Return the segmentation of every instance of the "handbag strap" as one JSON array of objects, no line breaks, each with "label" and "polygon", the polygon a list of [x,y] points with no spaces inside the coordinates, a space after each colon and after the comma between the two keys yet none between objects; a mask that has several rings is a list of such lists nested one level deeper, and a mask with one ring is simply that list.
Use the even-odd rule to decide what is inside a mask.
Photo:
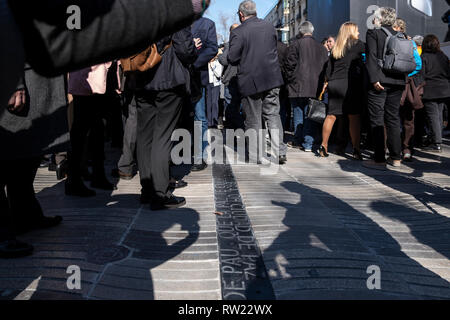
[{"label": "handbag strap", "polygon": [[328,87],[324,87],[319,97],[319,100],[322,101],[323,99],[323,97],[327,88]]}]

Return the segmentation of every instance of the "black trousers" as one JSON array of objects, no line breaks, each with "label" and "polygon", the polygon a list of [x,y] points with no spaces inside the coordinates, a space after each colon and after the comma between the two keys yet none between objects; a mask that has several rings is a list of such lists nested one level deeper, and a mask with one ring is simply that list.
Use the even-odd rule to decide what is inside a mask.
[{"label": "black trousers", "polygon": [[375,151],[375,162],[386,162],[385,151],[385,126],[387,133],[387,146],[389,150],[390,156],[393,160],[401,160],[401,148],[402,144],[401,139],[400,102],[404,87],[405,86],[394,86],[384,85],[385,89],[384,91],[379,92],[374,89],[369,90],[368,95],[368,107],[371,125],[373,133],[373,139]]},{"label": "black trousers", "polygon": [[443,118],[443,114],[444,110],[445,102],[444,100],[427,100],[429,101],[424,101],[425,109],[426,114],[431,137],[431,142],[434,144],[442,144]]},{"label": "black trousers", "polygon": [[137,116],[136,103],[134,97],[132,101],[128,106],[126,115],[122,115],[124,124],[124,130],[123,141],[122,154],[119,160],[118,165],[118,169],[123,172],[127,174],[133,174],[133,169],[136,162],[136,144]]},{"label": "black trousers", "polygon": [[137,157],[142,189],[142,195],[154,199],[160,199],[168,196],[170,173],[169,163],[172,146],[171,136],[176,127],[180,117],[184,94],[184,85],[171,90],[163,91],[145,91],[136,93],[137,119]]},{"label": "black trousers", "polygon": [[33,184],[41,159],[40,157],[34,158],[6,161],[4,160],[0,161],[0,165],[3,169],[0,175],[0,242],[14,238],[14,225],[32,224],[42,218],[43,214],[41,206],[36,198]]},{"label": "black trousers", "polygon": [[89,149],[93,162],[93,174],[94,178],[104,175],[104,130],[105,130],[103,121],[105,104],[105,97],[102,95],[93,95],[91,96],[74,96],[74,108],[73,123],[70,134],[71,140],[71,152],[69,152],[69,169],[68,174],[69,180],[74,181],[81,179],[83,170],[84,158],[89,142]]},{"label": "black trousers", "polygon": [[206,88],[206,109],[208,122],[208,126],[211,127],[218,125],[219,111],[220,86],[219,86],[214,87],[213,84],[209,84]]}]

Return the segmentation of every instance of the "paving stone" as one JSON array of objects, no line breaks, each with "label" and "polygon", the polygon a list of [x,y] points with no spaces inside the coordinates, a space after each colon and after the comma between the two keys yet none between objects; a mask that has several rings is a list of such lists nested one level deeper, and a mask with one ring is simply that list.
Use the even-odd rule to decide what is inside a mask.
[{"label": "paving stone", "polygon": [[[333,155],[326,159],[319,159],[312,154],[289,149],[288,162],[275,176],[262,176],[259,165],[232,165],[237,184],[236,193],[247,210],[248,218],[245,222],[251,224],[276,296],[280,299],[450,299],[450,148],[446,147],[441,157],[417,150],[416,161],[395,170],[380,172],[366,169],[359,163]],[[211,165],[207,170],[187,176],[188,188],[177,190],[176,195],[187,197],[187,207],[156,213],[139,203],[140,184],[138,175],[130,181],[119,181],[119,188],[113,192],[99,191],[96,198],[84,199],[64,196],[64,182],[56,181],[54,174],[39,168],[35,186],[46,215],[63,215],[64,223],[58,228],[31,232],[20,239],[34,243],[36,250],[34,257],[0,262],[0,299],[19,297],[28,299],[221,299],[220,264],[217,243],[217,219],[214,201],[219,205],[228,199],[219,193],[215,196]],[[83,290],[70,293],[65,286],[66,268],[73,264],[81,266]],[[367,290],[368,266],[380,266],[382,290]],[[87,261],[101,248],[110,248],[123,246],[129,253],[117,257],[109,251],[100,255],[106,259],[95,264]],[[23,291],[40,276],[36,291]],[[108,166],[115,165],[115,160],[107,159]]]}]

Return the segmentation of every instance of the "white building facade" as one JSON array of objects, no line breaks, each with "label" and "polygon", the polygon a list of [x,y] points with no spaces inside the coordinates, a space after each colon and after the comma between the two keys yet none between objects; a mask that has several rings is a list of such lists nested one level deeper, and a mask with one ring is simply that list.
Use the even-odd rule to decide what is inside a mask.
[{"label": "white building facade", "polygon": [[275,4],[271,11],[268,13],[264,19],[272,23],[277,30],[281,41],[288,43],[297,36],[300,24],[307,20],[307,0],[278,0]]}]

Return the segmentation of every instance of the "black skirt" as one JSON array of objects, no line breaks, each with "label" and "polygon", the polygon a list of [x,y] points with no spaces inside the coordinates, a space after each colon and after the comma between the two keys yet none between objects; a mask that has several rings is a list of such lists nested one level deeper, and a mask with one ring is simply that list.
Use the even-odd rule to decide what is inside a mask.
[{"label": "black skirt", "polygon": [[361,114],[363,98],[363,87],[362,83],[357,84],[353,81],[349,81],[349,79],[338,79],[329,81],[328,88],[329,105],[328,108],[328,115],[356,115]]}]

